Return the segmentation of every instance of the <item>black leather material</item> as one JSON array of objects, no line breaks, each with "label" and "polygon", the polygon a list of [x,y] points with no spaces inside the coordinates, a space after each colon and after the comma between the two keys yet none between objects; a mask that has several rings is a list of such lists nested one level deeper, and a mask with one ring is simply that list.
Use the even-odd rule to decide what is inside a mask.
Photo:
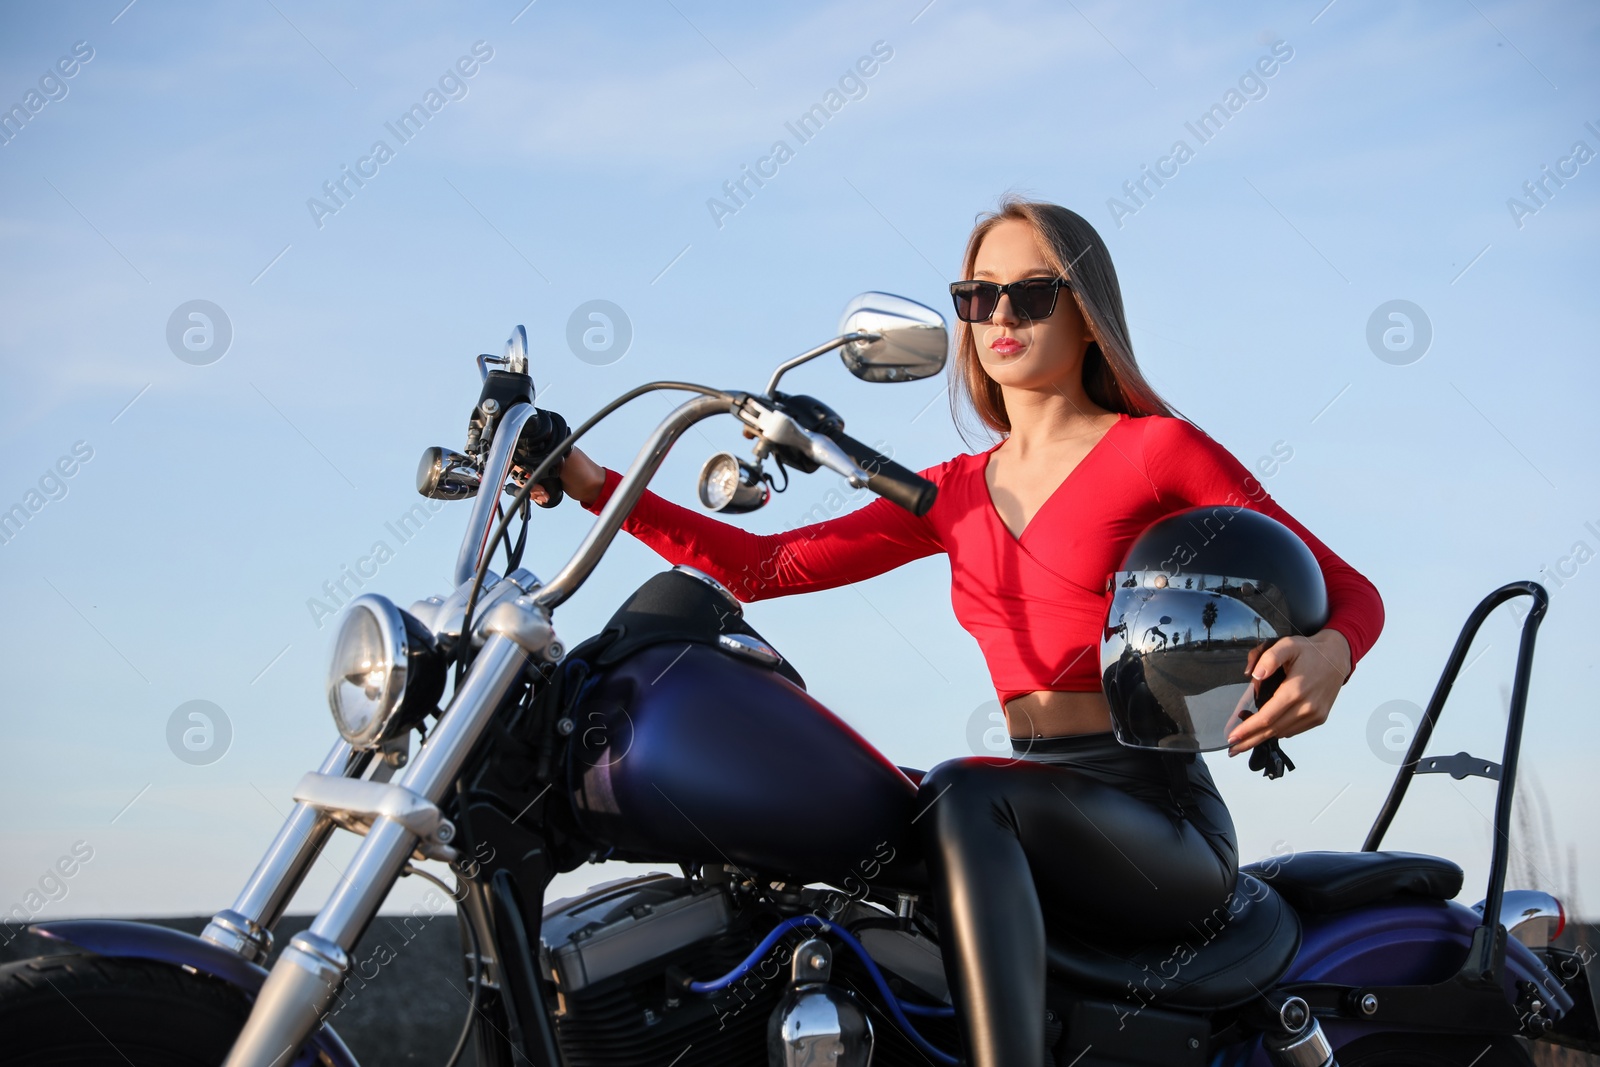
[{"label": "black leather material", "polygon": [[1403,895],[1443,901],[1454,898],[1462,887],[1463,870],[1452,861],[1427,855],[1383,851],[1374,852],[1306,852],[1242,869],[1271,885],[1298,910],[1310,914],[1320,914],[1364,906]]},{"label": "black leather material", "polygon": [[1080,991],[1101,993],[1120,1000],[1179,1009],[1220,1010],[1238,1006],[1257,997],[1287,971],[1301,944],[1301,924],[1293,909],[1264,882],[1241,871],[1233,896],[1184,936],[1146,944],[1120,944],[1086,940],[1055,929],[1047,934],[1046,953],[1050,976]]},{"label": "black leather material", "polygon": [[[690,642],[717,646],[720,635],[741,634],[769,643],[743,619],[737,602],[729,600],[703,581],[675,569],[657,573],[637,589],[615,612],[603,630],[569,651],[568,656],[578,656],[593,663],[596,671],[609,668],[647,647],[667,642]],[[785,657],[770,668],[803,690],[806,686],[803,679]]]},{"label": "black leather material", "polygon": [[[1172,801],[1173,779],[1161,753],[1125,748],[1109,733],[1034,739],[1012,760],[972,757],[945,761],[919,783],[916,823],[933,886],[934,909],[943,938],[944,966],[970,1067],[1013,1067],[1045,1063],[1044,1032],[1038,1021],[1045,1014],[1048,932],[1056,927],[1114,941],[1128,930],[1147,930],[1146,940],[1167,942],[1150,960],[1160,965],[1177,937],[1201,937],[1201,925],[1226,926],[1212,917],[1231,900],[1237,883],[1237,848],[1231,820],[1202,759],[1183,763],[1189,797],[1181,816]],[[1131,1000],[1127,982],[1146,978],[1138,964],[1115,969],[1100,987]],[[1271,893],[1264,883],[1252,882],[1259,897]]]}]

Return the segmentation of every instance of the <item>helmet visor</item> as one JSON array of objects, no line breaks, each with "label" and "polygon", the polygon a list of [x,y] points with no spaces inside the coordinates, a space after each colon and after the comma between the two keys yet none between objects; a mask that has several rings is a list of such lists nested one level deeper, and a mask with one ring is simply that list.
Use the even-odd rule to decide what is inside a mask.
[{"label": "helmet visor", "polygon": [[1186,576],[1171,580],[1161,572],[1121,572],[1114,577],[1115,590],[1101,646],[1101,677],[1110,708],[1114,733],[1121,745],[1137,748],[1201,752],[1226,748],[1228,735],[1241,720],[1257,710],[1258,686],[1248,675],[1256,656],[1286,631],[1270,620],[1284,618],[1270,590],[1260,590],[1251,583],[1221,576]]}]

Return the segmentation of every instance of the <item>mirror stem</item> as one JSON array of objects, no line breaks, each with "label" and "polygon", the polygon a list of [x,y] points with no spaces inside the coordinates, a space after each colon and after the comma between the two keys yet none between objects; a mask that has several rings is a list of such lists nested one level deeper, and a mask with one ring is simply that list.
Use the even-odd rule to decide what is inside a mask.
[{"label": "mirror stem", "polygon": [[775,370],[766,387],[765,396],[770,399],[775,395],[778,383],[782,376],[791,369],[850,343],[858,341],[877,341],[882,335],[868,332],[854,332],[842,335],[818,347],[801,354],[779,365]]}]

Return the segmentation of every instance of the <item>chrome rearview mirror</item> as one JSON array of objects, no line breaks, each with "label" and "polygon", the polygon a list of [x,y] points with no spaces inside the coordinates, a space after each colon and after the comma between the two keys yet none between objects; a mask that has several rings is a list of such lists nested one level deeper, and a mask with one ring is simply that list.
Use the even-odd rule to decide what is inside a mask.
[{"label": "chrome rearview mirror", "polygon": [[945,366],[949,341],[945,320],[937,311],[909,299],[880,292],[867,292],[855,298],[846,306],[839,330],[839,334],[866,333],[877,335],[877,339],[852,341],[841,347],[841,359],[856,378],[871,382],[912,381],[937,374]]}]

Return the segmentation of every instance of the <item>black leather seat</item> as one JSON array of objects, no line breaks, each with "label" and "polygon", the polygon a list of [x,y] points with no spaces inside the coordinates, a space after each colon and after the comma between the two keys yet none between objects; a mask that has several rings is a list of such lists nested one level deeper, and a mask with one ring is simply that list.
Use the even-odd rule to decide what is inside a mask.
[{"label": "black leather seat", "polygon": [[1047,962],[1051,977],[1074,988],[1140,1004],[1199,1010],[1220,1010],[1241,1005],[1260,995],[1286,971],[1300,948],[1301,930],[1299,918],[1278,893],[1260,879],[1242,870],[1233,897],[1184,936],[1140,944],[1093,941],[1053,928],[1047,934]]},{"label": "black leather seat", "polygon": [[1454,898],[1462,887],[1463,870],[1451,861],[1427,855],[1382,851],[1378,852],[1306,852],[1241,869],[1272,886],[1297,909],[1308,914],[1320,914],[1354,908],[1405,895],[1443,901]]}]

